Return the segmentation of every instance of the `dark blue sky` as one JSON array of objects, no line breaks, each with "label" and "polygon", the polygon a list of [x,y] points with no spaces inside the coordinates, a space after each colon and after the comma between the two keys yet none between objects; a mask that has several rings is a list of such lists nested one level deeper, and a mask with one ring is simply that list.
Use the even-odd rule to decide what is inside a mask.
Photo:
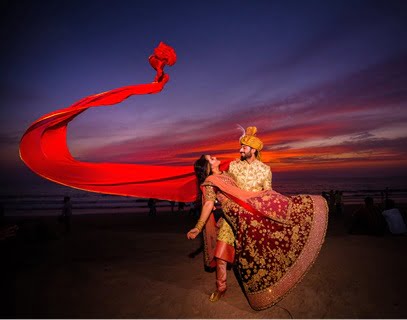
[{"label": "dark blue sky", "polygon": [[171,78],[163,92],[157,95],[131,98],[119,106],[89,110],[70,124],[68,141],[73,155],[79,159],[91,161],[142,162],[169,164],[189,164],[198,153],[211,152],[224,157],[237,157],[239,131],[235,125],[256,125],[266,146],[265,159],[275,172],[328,169],[371,174],[381,171],[395,174],[407,168],[407,40],[407,6],[404,1],[109,1],[83,1],[2,1],[0,81],[1,124],[0,129],[1,173],[6,176],[31,175],[18,158],[18,141],[30,124],[44,114],[70,105],[85,96],[127,85],[152,82],[154,75],[147,59],[159,42],[163,41],[174,47],[179,58],[175,66],[166,69]]}]

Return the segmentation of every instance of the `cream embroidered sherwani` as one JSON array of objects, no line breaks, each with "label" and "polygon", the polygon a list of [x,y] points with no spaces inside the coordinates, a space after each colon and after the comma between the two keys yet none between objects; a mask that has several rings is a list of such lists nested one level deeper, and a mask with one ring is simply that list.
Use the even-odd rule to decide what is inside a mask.
[{"label": "cream embroidered sherwani", "polygon": [[[272,174],[269,166],[256,159],[250,164],[246,161],[241,161],[239,158],[230,163],[228,172],[236,182],[240,189],[251,191],[271,190],[272,186]],[[217,239],[225,242],[233,246],[235,240],[233,232],[229,224],[222,218],[218,221],[219,231]]]},{"label": "cream embroidered sherwani", "polygon": [[242,161],[238,159],[231,162],[229,168],[228,173],[233,177],[237,184],[242,190],[252,191],[271,190],[271,182],[272,176],[270,167],[258,160],[254,160],[250,165],[247,161]]}]

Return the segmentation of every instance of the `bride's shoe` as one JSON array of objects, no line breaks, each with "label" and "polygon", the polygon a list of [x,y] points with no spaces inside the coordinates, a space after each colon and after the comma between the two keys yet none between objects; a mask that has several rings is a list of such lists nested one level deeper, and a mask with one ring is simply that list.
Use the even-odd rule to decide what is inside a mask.
[{"label": "bride's shoe", "polygon": [[222,291],[222,292],[217,290],[211,294],[209,298],[210,301],[212,302],[216,302],[224,296],[226,292],[226,290]]}]

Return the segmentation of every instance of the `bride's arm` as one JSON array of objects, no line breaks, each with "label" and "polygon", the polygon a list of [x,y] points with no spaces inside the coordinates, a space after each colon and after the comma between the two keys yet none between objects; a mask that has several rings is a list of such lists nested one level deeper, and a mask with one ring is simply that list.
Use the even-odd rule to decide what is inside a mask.
[{"label": "bride's arm", "polygon": [[214,201],[212,200],[206,200],[204,204],[201,211],[200,218],[199,218],[197,223],[194,228],[191,229],[187,234],[187,238],[190,239],[195,239],[197,235],[201,232],[206,222],[214,207]]}]

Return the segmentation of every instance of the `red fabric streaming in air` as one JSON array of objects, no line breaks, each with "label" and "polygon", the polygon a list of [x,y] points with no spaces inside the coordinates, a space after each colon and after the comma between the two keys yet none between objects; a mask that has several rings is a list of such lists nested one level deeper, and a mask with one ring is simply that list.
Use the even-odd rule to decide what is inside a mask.
[{"label": "red fabric streaming in air", "polygon": [[[118,104],[132,95],[153,94],[161,91],[170,77],[163,72],[165,64],[172,65],[176,62],[175,50],[161,42],[148,61],[157,72],[154,82],[150,83],[123,87],[86,97],[69,107],[52,112],[38,119],[27,129],[20,142],[20,157],[30,169],[39,175],[54,182],[71,187],[94,192],[137,197],[189,202],[195,200],[197,191],[193,165],[187,166],[154,166],[134,164],[103,163],[81,162],[76,160],[71,156],[67,143],[67,124],[88,108]],[[223,170],[228,166],[228,162],[223,164]]]}]

